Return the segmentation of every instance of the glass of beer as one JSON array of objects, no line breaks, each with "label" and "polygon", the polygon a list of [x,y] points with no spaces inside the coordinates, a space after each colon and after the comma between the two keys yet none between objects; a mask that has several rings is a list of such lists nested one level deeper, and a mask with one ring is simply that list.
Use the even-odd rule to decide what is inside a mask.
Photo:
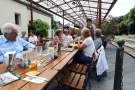
[{"label": "glass of beer", "polygon": [[29,66],[28,65],[29,70],[29,74],[32,76],[34,76],[37,72],[37,60],[35,59],[36,55],[36,52],[32,51],[34,52],[29,52],[28,54]]},{"label": "glass of beer", "polygon": [[37,54],[38,66],[43,66],[42,61],[41,61],[43,57],[42,54],[42,46],[37,46],[36,48]]}]

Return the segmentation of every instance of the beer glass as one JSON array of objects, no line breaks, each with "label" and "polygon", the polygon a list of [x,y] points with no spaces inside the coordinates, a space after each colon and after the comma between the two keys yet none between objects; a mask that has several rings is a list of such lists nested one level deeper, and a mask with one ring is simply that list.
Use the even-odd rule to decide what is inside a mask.
[{"label": "beer glass", "polygon": [[36,52],[32,51],[34,52],[28,52],[28,56],[29,64],[28,69],[29,67],[29,74],[32,76],[36,74],[37,72],[37,62],[36,58],[37,58]]}]

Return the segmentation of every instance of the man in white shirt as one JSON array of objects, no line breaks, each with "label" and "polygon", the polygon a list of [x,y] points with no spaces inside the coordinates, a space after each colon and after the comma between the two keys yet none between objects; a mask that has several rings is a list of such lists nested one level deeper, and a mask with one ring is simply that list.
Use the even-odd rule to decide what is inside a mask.
[{"label": "man in white shirt", "polygon": [[68,36],[68,32],[66,31],[65,30],[62,36],[63,41],[68,41],[67,34]]},{"label": "man in white shirt", "polygon": [[30,32],[29,42],[36,45],[38,40],[36,34],[35,36],[33,31]]}]

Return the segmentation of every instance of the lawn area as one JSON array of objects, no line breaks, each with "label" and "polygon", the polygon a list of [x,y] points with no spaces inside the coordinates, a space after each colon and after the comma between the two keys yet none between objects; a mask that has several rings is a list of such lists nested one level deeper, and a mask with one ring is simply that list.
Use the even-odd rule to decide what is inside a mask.
[{"label": "lawn area", "polygon": [[115,36],[116,41],[124,39],[122,40],[128,40],[135,41],[135,35],[127,35],[129,36],[125,35],[120,35],[122,36]]}]

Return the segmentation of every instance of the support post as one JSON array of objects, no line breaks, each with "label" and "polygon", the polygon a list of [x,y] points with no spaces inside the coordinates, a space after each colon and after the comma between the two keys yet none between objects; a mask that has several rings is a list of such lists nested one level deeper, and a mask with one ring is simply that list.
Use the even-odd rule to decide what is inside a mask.
[{"label": "support post", "polygon": [[63,11],[63,33],[64,31],[64,9]]},{"label": "support post", "polygon": [[33,30],[33,10],[32,1],[34,0],[30,0],[30,10],[31,20],[30,24],[31,22],[31,30]]},{"label": "support post", "polygon": [[122,89],[123,83],[122,81],[123,77],[122,73],[123,71],[123,63],[124,51],[124,47],[121,47],[124,45],[125,41],[121,40],[119,41],[117,41],[117,43],[119,46],[117,49],[116,53],[116,57],[115,68],[114,83],[114,85],[113,90],[124,90]]},{"label": "support post", "polygon": [[102,4],[102,0],[99,0],[99,21],[98,24],[99,22],[98,27],[99,28],[101,29],[101,10]]}]

